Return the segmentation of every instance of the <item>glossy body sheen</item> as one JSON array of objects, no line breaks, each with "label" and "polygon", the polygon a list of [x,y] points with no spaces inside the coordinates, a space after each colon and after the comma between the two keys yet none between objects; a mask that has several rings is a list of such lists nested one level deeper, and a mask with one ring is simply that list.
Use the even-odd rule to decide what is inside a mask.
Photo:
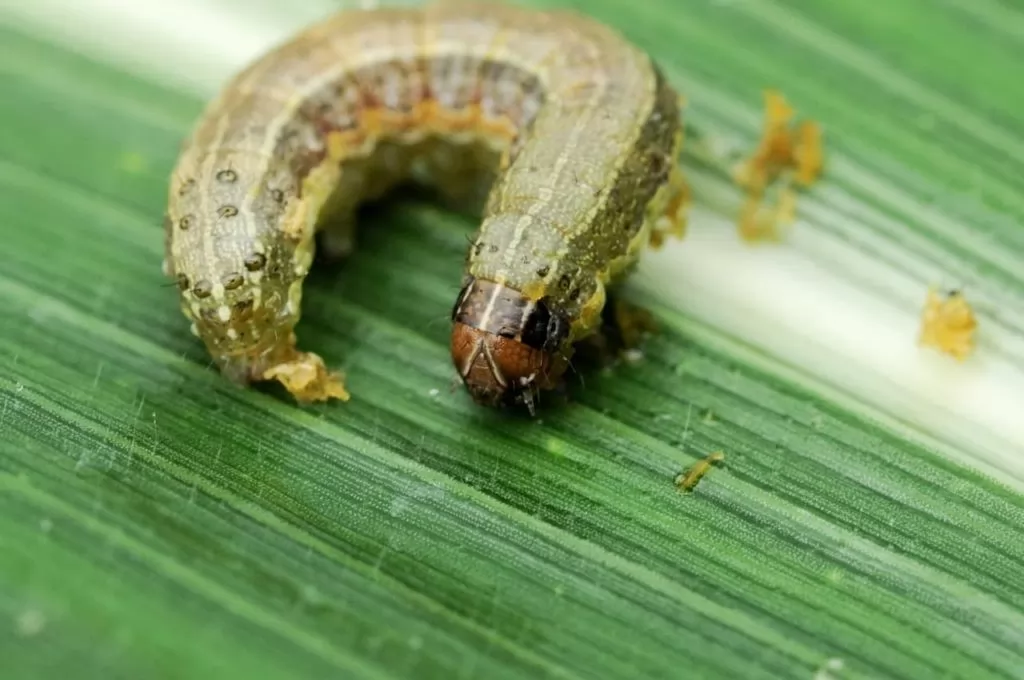
[{"label": "glossy body sheen", "polygon": [[348,397],[340,376],[330,373],[318,355],[297,350],[294,330],[300,316],[303,281],[312,262],[316,233],[322,233],[321,246],[341,255],[351,250],[354,211],[361,202],[379,197],[401,181],[421,181],[456,200],[485,195],[482,222],[467,255],[462,289],[453,309],[452,358],[464,383],[479,403],[532,402],[538,391],[558,384],[576,342],[599,330],[606,286],[628,270],[655,231],[681,230],[683,182],[676,162],[682,141],[679,98],[647,56],[607,27],[577,14],[460,1],[435,3],[421,8],[342,12],[304,31],[240,72],[208,108],[187,142],[172,178],[166,222],[167,273],[179,282],[183,311],[225,375],[239,383],[278,379],[301,401]]}]

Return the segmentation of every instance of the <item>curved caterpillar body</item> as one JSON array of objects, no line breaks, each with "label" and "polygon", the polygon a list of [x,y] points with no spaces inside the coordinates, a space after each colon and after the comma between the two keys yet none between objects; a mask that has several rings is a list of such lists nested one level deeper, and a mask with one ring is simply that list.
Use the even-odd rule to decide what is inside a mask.
[{"label": "curved caterpillar body", "polygon": [[447,1],[420,8],[344,11],[304,31],[240,72],[208,107],[187,141],[171,181],[166,222],[166,272],[179,283],[183,311],[225,376],[239,383],[278,379],[300,402],[349,397],[340,376],[328,370],[320,356],[298,350],[294,329],[300,317],[302,286],[313,258],[315,234],[322,232],[321,246],[341,255],[351,250],[354,210],[407,179],[425,182],[454,199],[486,195],[482,224],[469,250],[462,289],[453,309],[452,360],[465,385],[479,403],[527,402],[559,382],[575,343],[598,330],[607,285],[627,271],[653,235],[682,228],[683,181],[676,162],[682,142],[680,99],[647,56],[603,25],[572,13],[531,11],[507,6]]}]

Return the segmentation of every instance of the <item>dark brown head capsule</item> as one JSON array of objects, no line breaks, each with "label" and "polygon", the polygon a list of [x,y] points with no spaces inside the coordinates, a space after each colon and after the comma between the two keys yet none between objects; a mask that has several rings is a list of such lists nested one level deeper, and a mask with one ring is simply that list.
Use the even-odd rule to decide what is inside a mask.
[{"label": "dark brown head capsule", "polygon": [[454,323],[451,339],[452,360],[464,385],[477,403],[488,406],[525,405],[532,411],[538,392],[557,387],[567,367],[567,362],[560,351],[570,329],[566,319],[542,301],[532,301],[518,291],[494,282],[470,278],[464,286],[453,309],[452,318]]}]

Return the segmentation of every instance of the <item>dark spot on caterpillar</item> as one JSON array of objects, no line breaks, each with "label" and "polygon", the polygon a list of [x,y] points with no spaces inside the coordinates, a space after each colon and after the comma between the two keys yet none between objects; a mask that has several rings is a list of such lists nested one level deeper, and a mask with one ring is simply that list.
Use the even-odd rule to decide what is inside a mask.
[{"label": "dark spot on caterpillar", "polygon": [[272,199],[276,202],[280,204],[284,202],[284,192],[279,189],[274,189],[270,191]]},{"label": "dark spot on caterpillar", "polygon": [[178,194],[180,196],[184,196],[195,184],[195,180],[192,178],[187,178],[183,183],[179,189]]},{"label": "dark spot on caterpillar", "polygon": [[484,244],[480,243],[476,243],[473,250],[474,254],[474,255],[478,256],[481,254],[483,247]]},{"label": "dark spot on caterpillar", "polygon": [[245,258],[244,263],[245,268],[250,271],[257,271],[263,268],[266,264],[266,256],[261,253],[253,253]]},{"label": "dark spot on caterpillar", "polygon": [[232,205],[224,205],[218,208],[217,214],[223,218],[228,218],[236,216],[238,213],[238,208]]},{"label": "dark spot on caterpillar", "polygon": [[251,315],[252,309],[254,304],[252,299],[246,299],[238,302],[233,305],[234,312],[237,318],[242,321],[247,320]]},{"label": "dark spot on caterpillar", "polygon": [[564,290],[569,288],[572,282],[569,274],[563,274],[559,280],[559,287]]},{"label": "dark spot on caterpillar", "polygon": [[568,325],[561,314],[553,312],[545,300],[541,300],[536,305],[525,321],[520,331],[520,341],[531,347],[549,352],[555,352],[567,336]]},{"label": "dark spot on caterpillar", "polygon": [[237,173],[233,170],[229,169],[225,169],[220,171],[216,174],[216,179],[223,183],[231,183],[235,182],[238,178]]},{"label": "dark spot on caterpillar", "polygon": [[198,298],[202,299],[210,296],[212,292],[212,285],[209,281],[204,280],[197,282],[193,288],[193,294]]},{"label": "dark spot on caterpillar", "polygon": [[[210,322],[219,321],[219,311],[216,307],[212,307],[201,310],[200,317]],[[222,343],[227,342],[223,338],[221,341]]]},{"label": "dark spot on caterpillar", "polygon": [[190,283],[188,278],[184,273],[179,273],[176,278],[177,284],[180,290],[184,291],[188,289]]},{"label": "dark spot on caterpillar", "polygon": [[194,218],[190,215],[186,215],[179,220],[178,225],[181,230],[188,230],[191,226]]},{"label": "dark spot on caterpillar", "polygon": [[572,290],[569,297],[573,299],[578,299],[581,293],[581,289],[578,287]]},{"label": "dark spot on caterpillar", "polygon": [[244,282],[244,277],[238,273],[231,273],[224,277],[222,282],[226,290],[233,290],[239,288]]},{"label": "dark spot on caterpillar", "polygon": [[536,270],[536,275],[541,278],[547,277],[550,272],[550,266],[544,266]]},{"label": "dark spot on caterpillar", "polygon": [[494,254],[492,253],[497,253],[499,249],[497,245],[491,244],[488,248],[488,252]]}]

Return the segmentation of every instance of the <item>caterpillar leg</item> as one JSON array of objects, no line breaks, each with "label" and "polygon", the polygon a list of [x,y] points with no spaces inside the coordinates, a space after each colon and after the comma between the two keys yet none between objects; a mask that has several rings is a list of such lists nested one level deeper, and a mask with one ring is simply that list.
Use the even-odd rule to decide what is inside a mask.
[{"label": "caterpillar leg", "polygon": [[667,187],[667,198],[664,203],[664,207],[660,214],[654,215],[649,242],[650,246],[655,249],[660,248],[668,237],[680,239],[685,237],[687,222],[687,215],[691,200],[690,190],[681,169],[677,166],[672,169]]},{"label": "caterpillar leg", "polygon": [[650,334],[657,331],[657,324],[652,314],[647,310],[635,304],[628,302],[615,292],[610,292],[606,306],[602,316],[602,332],[610,346],[620,352],[626,352],[639,348],[644,338]]},{"label": "caterpillar leg", "polygon": [[606,303],[601,313],[601,323],[597,331],[577,343],[576,347],[578,354],[582,360],[595,363],[599,366],[611,365],[630,352],[638,349],[645,337],[657,331],[657,324],[652,314],[645,309],[626,301],[614,289],[606,292]]}]

